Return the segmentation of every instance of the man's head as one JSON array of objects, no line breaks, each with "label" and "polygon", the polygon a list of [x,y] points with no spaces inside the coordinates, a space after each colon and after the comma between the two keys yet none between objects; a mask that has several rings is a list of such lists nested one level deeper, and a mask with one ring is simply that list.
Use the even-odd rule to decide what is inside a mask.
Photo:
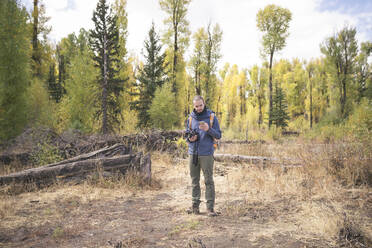
[{"label": "man's head", "polygon": [[204,100],[202,96],[196,95],[198,96],[195,96],[193,100],[193,104],[194,108],[197,113],[201,113],[204,110],[205,104]]}]

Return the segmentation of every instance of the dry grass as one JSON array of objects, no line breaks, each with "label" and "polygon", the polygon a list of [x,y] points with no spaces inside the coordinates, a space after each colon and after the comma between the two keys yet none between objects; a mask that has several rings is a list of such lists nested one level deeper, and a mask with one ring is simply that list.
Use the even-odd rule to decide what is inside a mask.
[{"label": "dry grass", "polygon": [[[201,238],[193,241],[195,245],[206,244],[205,237],[214,237],[232,233],[237,235],[246,236],[251,243],[260,246],[264,240],[276,241],[279,237],[290,238],[301,241],[311,247],[368,247],[372,238],[371,203],[370,166],[371,151],[362,148],[359,144],[348,146],[332,144],[320,145],[303,142],[290,142],[281,144],[226,145],[218,152],[276,157],[284,163],[290,160],[301,162],[302,166],[296,167],[286,167],[275,165],[262,166],[242,164],[215,163],[215,175],[217,210],[223,214],[215,220],[207,220],[205,216],[194,216],[184,215],[184,211],[190,204],[190,181],[188,171],[188,160],[179,159],[172,155],[156,152],[152,153],[152,181],[148,183],[136,173],[129,173],[126,178],[118,175],[107,178],[98,172],[81,184],[75,185],[57,183],[44,189],[30,188],[9,189],[0,194],[0,229],[16,230],[22,227],[38,228],[34,235],[38,237],[46,235],[60,244],[96,227],[95,220],[90,217],[100,215],[96,212],[101,206],[104,210],[113,202],[123,202],[134,196],[139,196],[147,201],[157,195],[167,195],[162,202],[160,197],[158,207],[161,211],[174,215],[169,223],[157,223],[157,226],[167,225],[169,227],[164,234],[168,239],[181,239],[201,234]],[[109,245],[99,247],[143,247],[147,239],[134,235],[119,239]],[[206,191],[201,177],[202,192]]]},{"label": "dry grass", "polygon": [[[288,144],[277,145],[270,151],[266,151],[266,153],[278,158],[284,163],[289,159],[301,162],[302,166],[290,168],[282,167],[276,165],[261,167],[246,165],[239,169],[232,170],[228,176],[228,182],[232,191],[246,194],[244,201],[226,206],[226,209],[231,216],[240,216],[261,208],[256,206],[252,207],[252,203],[256,203],[260,206],[274,206],[279,199],[295,199],[296,204],[295,211],[291,213],[293,220],[300,228],[301,235],[308,238],[316,236],[328,241],[331,246],[345,242],[344,230],[352,230],[354,239],[353,248],[359,242],[362,248],[372,237],[372,226],[367,219],[360,217],[370,210],[365,208],[371,200],[369,196],[371,181],[371,163],[372,151],[362,149],[362,144],[347,144],[317,145],[305,143],[286,143]],[[347,196],[351,189],[358,202]],[[273,211],[284,211],[280,206]],[[246,149],[248,155],[251,149]],[[240,148],[239,152],[245,148]]]}]

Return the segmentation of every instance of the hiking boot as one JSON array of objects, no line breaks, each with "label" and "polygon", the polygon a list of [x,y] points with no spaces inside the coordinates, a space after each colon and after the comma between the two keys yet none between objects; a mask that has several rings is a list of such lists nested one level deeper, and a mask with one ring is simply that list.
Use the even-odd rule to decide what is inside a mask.
[{"label": "hiking boot", "polygon": [[207,211],[207,215],[210,217],[214,217],[218,215],[217,214],[213,209],[208,209]]},{"label": "hiking boot", "polygon": [[192,209],[192,213],[197,215],[200,214],[199,206],[193,206]]},{"label": "hiking boot", "polygon": [[193,214],[198,215],[200,214],[199,206],[192,206],[191,208],[187,210],[188,215],[189,214]]}]

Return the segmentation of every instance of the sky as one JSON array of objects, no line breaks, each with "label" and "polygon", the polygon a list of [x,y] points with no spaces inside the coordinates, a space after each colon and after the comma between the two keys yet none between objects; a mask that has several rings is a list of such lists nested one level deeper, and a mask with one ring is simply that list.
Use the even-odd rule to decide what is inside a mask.
[{"label": "sky", "polygon": [[[261,65],[264,59],[260,56],[261,40],[262,34],[256,26],[256,13],[270,3],[289,9],[292,14],[286,48],[274,55],[274,60],[285,58],[291,60],[295,58],[307,60],[321,56],[320,45],[328,37],[333,35],[347,25],[357,28],[357,38],[358,42],[372,41],[372,0],[192,0],[188,8],[187,18],[190,24],[189,29],[193,33],[202,27],[206,28],[209,22],[213,25],[218,23],[223,31],[221,50],[222,57],[219,63],[220,69],[225,63],[236,64],[240,68],[249,68],[256,64]],[[78,33],[80,28],[93,29],[92,15],[98,0],[42,0],[46,7],[46,15],[51,17],[49,24],[52,28],[49,38],[56,43],[62,38],[73,32]],[[131,54],[137,56],[142,59],[141,53],[144,41],[147,37],[152,22],[154,22],[158,33],[162,34],[166,28],[163,22],[167,15],[160,9],[159,0],[127,0],[128,24],[128,35],[127,48]],[[32,6],[32,0],[20,0],[29,10]],[[193,45],[191,42],[185,57],[189,59],[193,49]]]}]

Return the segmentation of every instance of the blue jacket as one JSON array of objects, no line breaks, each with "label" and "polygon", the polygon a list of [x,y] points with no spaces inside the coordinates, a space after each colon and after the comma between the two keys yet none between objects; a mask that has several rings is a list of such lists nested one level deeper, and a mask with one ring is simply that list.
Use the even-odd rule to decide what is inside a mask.
[{"label": "blue jacket", "polygon": [[[213,127],[210,126],[210,116],[213,112],[209,109],[205,109],[199,114],[194,111],[190,114],[192,118],[192,122],[191,127],[192,129],[197,131],[199,135],[198,139],[195,142],[191,142],[188,140],[189,145],[188,154],[207,155],[213,155],[214,151],[213,138],[221,139],[221,132],[218,120],[215,115],[213,122]],[[200,129],[199,128],[199,121],[205,121],[209,126],[209,130],[206,132]],[[188,117],[187,122],[186,130],[191,132]]]}]

